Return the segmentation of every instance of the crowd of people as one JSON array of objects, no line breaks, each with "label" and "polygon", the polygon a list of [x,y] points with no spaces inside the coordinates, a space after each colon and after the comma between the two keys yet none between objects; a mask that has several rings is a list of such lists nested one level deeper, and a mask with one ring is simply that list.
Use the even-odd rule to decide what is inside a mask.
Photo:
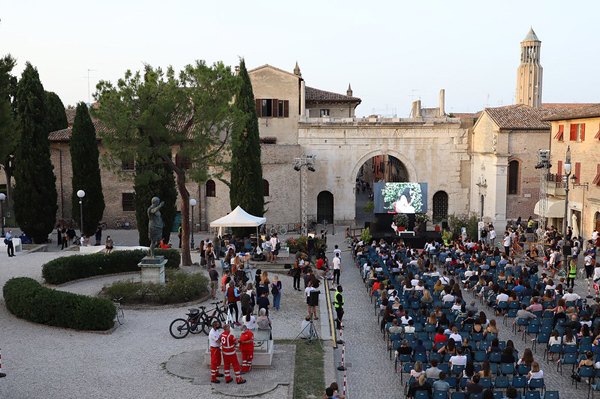
[{"label": "crowd of people", "polygon": [[[383,240],[368,243],[349,238],[349,242],[362,277],[375,304],[381,331],[385,335],[388,347],[402,378],[404,373],[410,374],[405,385],[405,394],[413,399],[421,389],[430,395],[435,391],[463,390],[467,393],[493,398],[500,395],[515,398],[519,389],[544,387],[543,370],[531,349],[527,347],[520,356],[513,340],[500,340],[500,324],[512,322],[516,333],[525,334],[543,347],[550,359],[564,361],[566,353],[573,352],[582,359],[574,365],[573,379],[580,378],[582,368],[600,366],[594,352],[600,341],[600,299],[589,307],[573,289],[581,243],[575,236],[563,240],[555,234],[555,229],[548,228],[548,247],[566,259],[565,266],[560,265],[561,259],[556,256],[553,264],[544,264],[544,255],[524,245],[525,234],[534,226],[529,222],[507,230],[502,241],[497,241],[493,226],[488,227],[483,241],[464,239],[460,236],[449,245],[429,241],[423,250],[417,250],[399,240],[390,243]],[[585,252],[586,277],[591,279],[600,269],[595,260],[595,243],[590,241]],[[479,298],[482,309],[469,297]],[[560,269],[565,269],[565,276],[556,276]],[[495,315],[489,318],[483,309]]]}]

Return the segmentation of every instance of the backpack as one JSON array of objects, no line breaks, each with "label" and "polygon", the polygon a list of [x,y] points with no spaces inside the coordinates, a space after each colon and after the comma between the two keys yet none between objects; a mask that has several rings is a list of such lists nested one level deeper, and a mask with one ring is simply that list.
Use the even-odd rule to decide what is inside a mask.
[{"label": "backpack", "polygon": [[271,292],[273,295],[277,295],[279,292],[279,288],[278,290],[277,284],[273,284]]},{"label": "backpack", "polygon": [[279,240],[278,240],[276,244],[275,250],[279,251],[281,248],[281,244]]}]

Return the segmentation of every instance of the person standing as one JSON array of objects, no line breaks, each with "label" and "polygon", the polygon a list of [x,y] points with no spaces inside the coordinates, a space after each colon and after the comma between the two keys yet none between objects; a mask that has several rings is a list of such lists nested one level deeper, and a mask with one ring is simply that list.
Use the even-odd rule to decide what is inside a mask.
[{"label": "person standing", "polygon": [[308,258],[308,259],[309,264],[312,260],[312,258],[314,251],[315,239],[313,235],[311,234],[310,233],[307,240]]},{"label": "person standing", "polygon": [[307,288],[305,289],[304,294],[308,308],[308,316],[310,317],[314,317],[315,320],[319,320],[316,314],[316,307],[311,297],[311,293],[316,290],[315,289],[312,284],[311,280],[308,284]]},{"label": "person standing", "polygon": [[95,245],[97,246],[101,245],[102,237],[102,228],[99,224],[95,233],[95,241],[96,241]]},{"label": "person standing", "polygon": [[223,333],[220,335],[222,355],[223,353],[224,366],[225,382],[229,383],[233,381],[230,375],[230,370],[233,366],[236,382],[238,384],[242,384],[247,381],[241,378],[239,362],[236,353],[236,344],[237,342],[234,336],[230,331],[231,326],[229,324],[225,324]]},{"label": "person standing", "polygon": [[216,270],[215,264],[213,263],[210,268],[209,272],[211,291],[211,295],[213,300],[217,299],[216,294],[218,287],[219,274]]},{"label": "person standing", "polygon": [[504,236],[503,243],[504,248],[506,256],[510,256],[510,252],[511,240],[510,233],[507,231]]},{"label": "person standing", "polygon": [[13,230],[9,229],[6,234],[5,237],[5,243],[7,246],[7,251],[8,257],[13,257],[15,256],[14,251],[13,236],[12,231]]},{"label": "person standing", "polygon": [[567,278],[567,285],[566,283],[567,288],[572,287],[574,287],[574,283],[575,279],[577,276],[577,264],[575,260],[571,259],[569,263],[568,273]]},{"label": "person standing", "polygon": [[252,370],[252,364],[254,349],[254,337],[252,331],[244,324],[241,328],[241,335],[239,341],[239,347],[242,353],[242,359],[241,374],[244,374]]},{"label": "person standing", "polygon": [[238,318],[239,320],[239,313],[238,304],[237,304],[240,300],[240,294],[238,290],[233,281],[230,281],[226,292],[226,296],[229,310],[233,318],[233,313],[235,313],[235,325],[239,325]]},{"label": "person standing", "polygon": [[585,257],[584,259],[584,263],[586,274],[586,280],[588,280],[592,278],[594,271],[594,264],[595,262],[592,255],[588,253]]},{"label": "person standing", "polygon": [[218,368],[221,364],[221,341],[220,339],[221,335],[218,331],[220,324],[218,320],[214,320],[212,324],[212,328],[209,333],[209,341],[211,356],[211,383],[221,383],[216,377],[223,377],[223,374],[218,373]]},{"label": "person standing", "polygon": [[344,312],[344,299],[342,295],[343,289],[341,285],[338,285],[336,290],[335,299],[334,305],[337,317],[336,321],[338,330],[339,329],[343,329],[342,322],[342,320]]},{"label": "person standing", "polygon": [[333,283],[339,286],[339,282],[341,273],[341,264],[340,253],[335,253],[335,256],[333,260]]},{"label": "person standing", "polygon": [[274,233],[270,241],[272,250],[272,252],[271,263],[275,263],[277,261],[277,257],[280,249],[280,242],[278,238],[277,233]]},{"label": "person standing", "polygon": [[271,284],[271,292],[273,296],[273,306],[276,310],[280,310],[280,305],[282,288],[282,284],[277,275],[276,274],[273,278],[273,282]]},{"label": "person standing", "polygon": [[300,265],[300,260],[296,260],[293,267],[292,271],[293,281],[293,286],[294,290],[301,291],[300,286],[300,282],[302,271],[302,269]]},{"label": "person standing", "polygon": [[62,231],[60,225],[57,225],[57,246],[62,246]]},{"label": "person standing", "polygon": [[493,248],[495,245],[496,233],[493,226],[491,224],[489,227],[489,233],[488,237],[490,246]]}]

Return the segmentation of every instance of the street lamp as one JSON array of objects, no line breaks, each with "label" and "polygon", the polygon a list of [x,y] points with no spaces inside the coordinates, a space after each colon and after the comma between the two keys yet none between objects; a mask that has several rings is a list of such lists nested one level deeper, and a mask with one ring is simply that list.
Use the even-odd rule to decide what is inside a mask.
[{"label": "street lamp", "polygon": [[2,226],[1,229],[1,237],[3,237],[5,236],[4,225],[4,215],[3,204],[6,198],[6,196],[4,193],[0,193],[0,211],[1,217],[0,222]]},{"label": "street lamp", "polygon": [[83,237],[83,209],[82,200],[85,196],[85,191],[83,190],[78,190],[77,193],[78,198],[79,196],[80,214],[80,232]]},{"label": "street lamp", "polygon": [[299,158],[295,158],[294,170],[301,172],[301,215],[302,231],[303,235],[307,236],[308,232],[307,207],[307,182],[306,169],[312,172],[315,172],[314,164],[313,163],[317,155],[304,155]]},{"label": "street lamp", "polygon": [[566,184],[565,185],[565,207],[563,225],[563,249],[566,245],[567,230],[568,212],[569,190],[569,179],[572,171],[571,156],[570,146],[569,145],[566,154],[566,160],[564,166],[564,170],[565,176],[564,180]]},{"label": "street lamp", "polygon": [[192,198],[189,202],[191,206],[192,210],[191,211],[191,248],[193,249],[195,244],[194,243],[194,208],[197,203],[197,201],[196,200]]}]

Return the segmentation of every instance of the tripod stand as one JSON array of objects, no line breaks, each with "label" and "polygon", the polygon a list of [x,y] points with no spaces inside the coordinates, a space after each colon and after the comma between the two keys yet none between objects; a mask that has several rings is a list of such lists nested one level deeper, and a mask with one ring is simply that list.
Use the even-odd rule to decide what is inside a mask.
[{"label": "tripod stand", "polygon": [[310,319],[306,325],[304,325],[302,329],[296,338],[291,342],[295,342],[298,339],[307,339],[307,344],[312,344],[315,339],[322,348],[322,344],[317,331],[314,325],[313,315],[311,315]]}]

